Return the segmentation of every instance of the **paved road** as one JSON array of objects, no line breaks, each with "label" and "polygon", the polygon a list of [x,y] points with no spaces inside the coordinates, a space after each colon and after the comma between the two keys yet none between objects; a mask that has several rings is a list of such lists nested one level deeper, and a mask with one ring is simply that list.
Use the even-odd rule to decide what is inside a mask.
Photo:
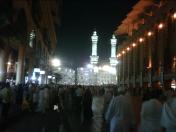
[{"label": "paved road", "polygon": [[[24,115],[26,116],[22,116],[12,120],[8,124],[3,126],[4,128],[2,132],[89,132],[89,125],[87,125],[87,124],[83,126],[81,123],[81,119],[79,114],[73,113],[69,113],[68,124],[65,124],[61,123],[59,113],[54,111],[50,111],[45,114],[35,113],[29,113]],[[70,131],[66,131],[63,127],[64,125],[67,129],[69,125],[71,129]]]},{"label": "paved road", "polygon": [[47,112],[45,115],[37,113],[31,113],[25,114],[25,116],[18,117],[18,119],[14,119],[10,121],[11,122],[4,126],[5,130],[4,128],[3,132],[62,132],[60,131],[59,130],[60,126],[61,122],[60,124],[59,114],[57,112],[51,111],[52,112]]}]

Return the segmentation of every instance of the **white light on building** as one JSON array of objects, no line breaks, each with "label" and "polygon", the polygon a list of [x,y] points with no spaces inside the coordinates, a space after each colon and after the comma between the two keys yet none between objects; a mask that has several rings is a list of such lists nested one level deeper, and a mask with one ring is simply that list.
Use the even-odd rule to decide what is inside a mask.
[{"label": "white light on building", "polygon": [[61,65],[61,63],[59,59],[56,58],[52,60],[52,65],[55,67],[57,67]]},{"label": "white light on building", "polygon": [[40,71],[40,74],[43,75],[45,74],[45,71]]},{"label": "white light on building", "polygon": [[34,72],[39,72],[40,74],[40,68],[34,68]]},{"label": "white light on building", "polygon": [[93,67],[93,65],[91,64],[87,64],[87,68],[88,68],[92,69]]},{"label": "white light on building", "polygon": [[99,71],[99,69],[96,65],[93,69],[95,73],[98,73]]},{"label": "white light on building", "polygon": [[33,40],[35,37],[35,33],[33,29],[31,33],[30,34],[29,45],[32,49],[33,45]]},{"label": "white light on building", "polygon": [[48,75],[48,79],[51,79],[53,77],[50,75]]},{"label": "white light on building", "polygon": [[175,90],[176,90],[176,82],[174,78],[171,83],[171,88]]}]

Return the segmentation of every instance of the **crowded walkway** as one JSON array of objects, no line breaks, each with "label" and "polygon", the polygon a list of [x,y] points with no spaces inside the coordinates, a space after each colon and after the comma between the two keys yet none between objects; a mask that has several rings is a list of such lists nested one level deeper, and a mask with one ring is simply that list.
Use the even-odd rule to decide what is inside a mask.
[{"label": "crowded walkway", "polygon": [[0,98],[0,129],[4,132],[79,132],[150,132],[176,132],[176,98],[174,90],[165,91],[162,89],[152,88],[148,88],[142,91],[138,90],[134,91],[126,87],[124,91],[121,86],[110,85],[102,86],[71,86],[50,84],[50,85],[23,84],[17,85],[11,85],[8,83],[1,83]]}]

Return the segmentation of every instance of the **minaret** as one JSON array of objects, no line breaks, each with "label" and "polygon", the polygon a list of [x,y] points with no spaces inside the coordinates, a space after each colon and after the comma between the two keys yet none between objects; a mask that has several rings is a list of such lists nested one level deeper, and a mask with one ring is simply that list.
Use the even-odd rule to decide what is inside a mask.
[{"label": "minaret", "polygon": [[117,40],[113,34],[111,41],[111,51],[110,64],[112,66],[116,66],[117,62],[116,55],[116,46]]},{"label": "minaret", "polygon": [[97,46],[98,38],[97,33],[98,32],[94,31],[92,37],[91,35],[92,45],[92,55],[90,57],[90,62],[92,65],[96,65],[98,63],[98,59],[99,57],[97,55]]}]

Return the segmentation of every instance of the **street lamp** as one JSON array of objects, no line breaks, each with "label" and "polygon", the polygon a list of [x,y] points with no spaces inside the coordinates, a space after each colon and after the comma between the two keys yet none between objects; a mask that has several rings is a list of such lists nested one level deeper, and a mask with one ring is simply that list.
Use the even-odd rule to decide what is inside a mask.
[{"label": "street lamp", "polygon": [[61,64],[60,60],[56,58],[52,60],[52,65],[55,67],[59,67]]},{"label": "street lamp", "polygon": [[91,64],[87,64],[87,68],[92,69],[93,67],[93,65]]}]

